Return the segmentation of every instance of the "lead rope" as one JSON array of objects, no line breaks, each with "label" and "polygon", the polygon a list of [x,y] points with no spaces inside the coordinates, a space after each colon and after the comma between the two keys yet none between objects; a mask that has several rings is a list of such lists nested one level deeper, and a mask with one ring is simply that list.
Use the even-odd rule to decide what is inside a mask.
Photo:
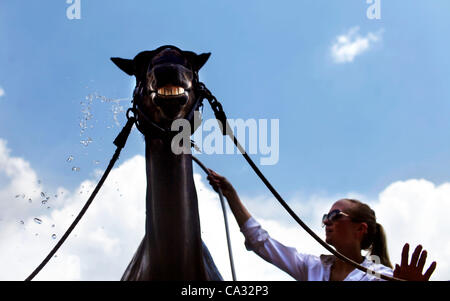
[{"label": "lead rope", "polygon": [[113,143],[115,144],[117,148],[106,169],[102,177],[95,188],[88,200],[78,215],[67,230],[54,247],[43,261],[39,265],[24,281],[31,281],[50,260],[65,241],[81,219],[87,210],[105,181],[113,167],[126,143],[127,139],[136,120],[134,117],[128,117],[128,111],[127,116],[128,120],[126,124],[114,141]]},{"label": "lead rope", "polygon": [[402,279],[388,276],[383,274],[377,273],[357,263],[334,249],[325,242],[304,223],[287,204],[276,190],[265,177],[256,165],[248,155],[245,150],[234,135],[227,121],[225,113],[221,104],[211,92],[207,89],[205,85],[202,85],[205,96],[214,112],[216,118],[224,136],[228,135],[238,149],[258,176],[279,202],[301,227],[319,243],[326,249],[341,260],[366,273],[373,275],[379,275],[380,278],[384,280],[395,281],[405,281]]},{"label": "lead rope", "polygon": [[[233,281],[236,281],[236,279],[234,263],[231,245],[228,222],[226,212],[225,202],[224,202],[222,190],[218,186],[218,192],[224,218],[224,221],[226,233],[227,242],[229,257],[232,276]],[[193,159],[209,177],[210,173],[209,171],[201,162],[201,161],[194,156],[192,156]]]}]

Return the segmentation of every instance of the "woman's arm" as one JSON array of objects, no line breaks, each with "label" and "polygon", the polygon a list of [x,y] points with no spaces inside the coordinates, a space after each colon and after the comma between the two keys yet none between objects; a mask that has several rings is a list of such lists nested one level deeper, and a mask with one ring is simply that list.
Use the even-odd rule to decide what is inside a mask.
[{"label": "woman's arm", "polygon": [[209,169],[210,173],[208,177],[209,182],[216,192],[218,187],[220,187],[224,196],[228,199],[228,203],[237,222],[240,228],[244,225],[247,220],[251,217],[251,215],[241,201],[236,191],[230,182],[224,177]]},{"label": "woman's arm", "polygon": [[209,169],[210,173],[208,179],[212,187],[217,191],[217,188],[220,187],[224,196],[226,197],[233,213],[240,228],[246,239],[245,243],[247,250],[252,251],[268,262],[273,264],[293,277],[298,280],[307,280],[307,262],[310,256],[298,253],[295,248],[288,247],[271,238],[268,234],[251,215],[243,204],[231,183],[224,177]]}]

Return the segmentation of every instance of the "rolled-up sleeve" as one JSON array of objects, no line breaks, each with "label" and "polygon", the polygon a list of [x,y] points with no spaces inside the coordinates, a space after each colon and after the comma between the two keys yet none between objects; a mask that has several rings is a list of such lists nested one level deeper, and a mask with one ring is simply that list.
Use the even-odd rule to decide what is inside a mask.
[{"label": "rolled-up sleeve", "polygon": [[310,255],[298,253],[296,249],[291,247],[287,247],[269,236],[268,232],[264,230],[258,222],[252,217],[241,227],[241,231],[245,237],[245,245],[248,251],[253,251],[268,262],[273,264],[293,277],[297,280],[307,280],[308,274],[307,262]]}]

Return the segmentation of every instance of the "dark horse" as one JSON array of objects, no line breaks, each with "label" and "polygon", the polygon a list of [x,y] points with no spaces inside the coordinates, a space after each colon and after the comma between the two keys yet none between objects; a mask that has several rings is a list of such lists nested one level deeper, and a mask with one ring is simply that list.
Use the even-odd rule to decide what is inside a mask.
[{"label": "dark horse", "polygon": [[198,202],[193,177],[191,154],[174,154],[171,149],[171,140],[159,134],[154,128],[170,129],[171,122],[181,118],[192,119],[193,111],[198,107],[198,71],[208,60],[210,53],[197,55],[193,52],[181,50],[173,46],[163,46],[155,50],[141,52],[132,60],[117,58],[111,60],[123,71],[136,77],[136,85],[133,102],[137,110],[138,128],[144,134],[146,145],[146,172],[147,178],[145,235],[129,265],[122,276],[122,280],[223,280],[215,265],[207,248],[202,241],[198,209]]}]

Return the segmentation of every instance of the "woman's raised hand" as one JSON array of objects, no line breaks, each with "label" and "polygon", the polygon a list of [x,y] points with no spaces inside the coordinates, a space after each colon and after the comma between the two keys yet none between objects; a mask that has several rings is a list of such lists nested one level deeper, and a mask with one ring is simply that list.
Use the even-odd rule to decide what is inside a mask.
[{"label": "woman's raised hand", "polygon": [[394,277],[402,279],[409,281],[428,281],[431,275],[434,271],[436,267],[436,262],[433,262],[424,274],[422,274],[423,269],[425,265],[427,255],[427,251],[425,250],[422,251],[422,245],[417,246],[411,257],[411,261],[408,265],[409,251],[409,244],[405,244],[403,248],[402,253],[401,265],[396,264],[396,266],[393,275]]}]

